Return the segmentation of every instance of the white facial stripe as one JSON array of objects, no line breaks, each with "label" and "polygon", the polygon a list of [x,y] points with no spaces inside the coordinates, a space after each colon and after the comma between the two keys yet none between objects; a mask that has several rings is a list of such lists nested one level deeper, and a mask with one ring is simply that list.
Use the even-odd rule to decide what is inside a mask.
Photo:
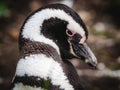
[{"label": "white facial stripe", "polygon": [[16,73],[17,76],[24,76],[26,74],[29,76],[40,76],[42,78],[47,79],[48,77],[50,78],[52,83],[54,84],[52,85],[59,85],[61,89],[70,90],[74,90],[72,86],[69,82],[69,81],[66,76],[64,72],[63,71],[62,67],[59,63],[54,60],[52,59],[54,58],[49,58],[42,54],[35,54],[37,55],[33,55],[25,57],[25,59],[20,59],[17,66]]},{"label": "white facial stripe", "polygon": [[69,24],[68,24],[67,28],[74,31],[75,32],[79,33],[82,37],[83,36],[85,35],[85,32],[81,26],[76,22],[75,23],[75,19],[74,21],[73,18],[62,10],[56,9],[44,9],[44,10],[36,12],[35,14],[28,19],[23,28],[23,30],[22,34],[24,38],[27,38],[34,41],[41,41],[47,44],[54,45],[52,46],[58,50],[58,47],[54,44],[52,40],[49,40],[44,37],[45,36],[40,35],[41,33],[41,29],[43,21],[51,18],[51,17],[55,18],[56,17],[62,20],[68,21]]}]

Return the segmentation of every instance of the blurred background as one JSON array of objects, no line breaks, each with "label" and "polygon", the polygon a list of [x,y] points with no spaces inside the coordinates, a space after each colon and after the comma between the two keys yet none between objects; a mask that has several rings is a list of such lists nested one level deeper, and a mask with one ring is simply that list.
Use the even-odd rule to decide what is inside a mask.
[{"label": "blurred background", "polygon": [[19,51],[18,48],[18,37],[20,29],[25,19],[30,13],[39,8],[49,3],[62,3],[67,5],[74,9],[81,17],[88,27],[89,33],[88,43],[91,48],[95,54],[98,60],[98,64],[97,69],[92,69],[82,61],[77,60],[73,60],[71,61],[75,66],[77,70],[80,77],[81,81],[85,87],[89,90],[120,90],[120,0],[0,0],[0,90],[9,90],[8,88],[11,82],[13,76],[15,72],[16,64],[17,64]]}]

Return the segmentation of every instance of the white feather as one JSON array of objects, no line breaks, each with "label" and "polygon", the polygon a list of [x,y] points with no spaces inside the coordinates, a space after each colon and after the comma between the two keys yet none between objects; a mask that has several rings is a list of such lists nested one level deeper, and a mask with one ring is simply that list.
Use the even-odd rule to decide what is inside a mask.
[{"label": "white feather", "polygon": [[48,77],[50,78],[53,85],[59,85],[61,89],[70,90],[74,90],[72,86],[69,82],[69,81],[67,77],[63,71],[63,69],[61,65],[59,65],[61,64],[57,62],[50,57],[46,57],[45,55],[41,54],[37,54],[33,55],[27,56],[23,59],[20,59],[17,66],[16,73],[17,76],[24,76],[26,74],[29,76],[38,76],[42,78],[47,79]]},{"label": "white feather", "polygon": [[86,35],[85,34],[85,31],[83,29],[72,17],[62,10],[56,9],[45,9],[37,12],[32,16],[28,19],[23,28],[23,30],[22,34],[24,38],[27,38],[33,41],[37,41],[44,42],[44,43],[52,45],[58,52],[59,54],[59,49],[57,45],[51,40],[47,38],[44,37],[41,33],[41,29],[43,21],[51,18],[51,17],[55,18],[56,17],[62,20],[64,20],[68,22],[69,23],[67,27],[69,30],[72,30],[78,33],[82,36]]}]

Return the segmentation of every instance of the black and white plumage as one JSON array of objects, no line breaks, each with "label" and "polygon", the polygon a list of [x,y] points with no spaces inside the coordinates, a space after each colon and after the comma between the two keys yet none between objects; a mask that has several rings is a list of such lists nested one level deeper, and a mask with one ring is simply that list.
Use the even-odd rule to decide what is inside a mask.
[{"label": "black and white plumage", "polygon": [[41,8],[35,12],[30,15],[26,20],[24,24],[21,29],[19,40],[20,57],[17,66],[15,75],[13,81],[12,86],[12,90],[83,90],[83,89],[80,83],[79,77],[74,67],[69,61],[70,59],[75,58],[82,59],[87,63],[92,66],[96,66],[97,62],[96,58],[92,52],[88,47],[86,43],[87,38],[88,34],[87,29],[85,25],[79,16],[75,11],[68,7],[64,5],[60,4],[51,4]]}]

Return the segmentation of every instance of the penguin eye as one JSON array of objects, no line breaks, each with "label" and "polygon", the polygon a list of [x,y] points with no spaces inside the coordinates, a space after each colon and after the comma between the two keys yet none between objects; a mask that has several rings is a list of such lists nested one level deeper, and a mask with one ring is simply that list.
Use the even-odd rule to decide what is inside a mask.
[{"label": "penguin eye", "polygon": [[75,32],[67,29],[66,32],[66,34],[70,37],[74,36]]}]

